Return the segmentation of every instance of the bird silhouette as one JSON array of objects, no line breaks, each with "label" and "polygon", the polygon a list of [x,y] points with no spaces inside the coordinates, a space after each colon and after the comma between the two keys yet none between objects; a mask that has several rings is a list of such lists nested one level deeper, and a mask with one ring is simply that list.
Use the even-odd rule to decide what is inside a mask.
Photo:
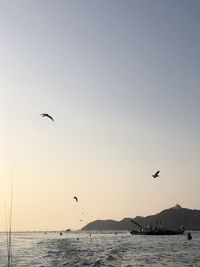
[{"label": "bird silhouette", "polygon": [[156,173],[151,176],[154,178],[160,177],[159,176],[160,171],[157,171]]},{"label": "bird silhouette", "polygon": [[53,121],[54,121],[53,117],[46,113],[41,113],[43,114],[39,114],[43,117],[47,117]]},{"label": "bird silhouette", "polygon": [[76,202],[78,202],[78,198],[75,196],[72,198],[76,200]]}]

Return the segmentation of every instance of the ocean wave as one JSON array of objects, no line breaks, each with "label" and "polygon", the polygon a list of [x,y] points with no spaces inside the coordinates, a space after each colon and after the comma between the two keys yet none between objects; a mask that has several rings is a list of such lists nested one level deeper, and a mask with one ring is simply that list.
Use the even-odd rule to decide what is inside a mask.
[{"label": "ocean wave", "polygon": [[[152,237],[130,236],[126,233],[119,233],[111,232],[105,234],[96,232],[91,238],[87,233],[80,232],[75,234],[71,233],[66,235],[60,236],[56,233],[49,233],[45,235],[41,233],[27,233],[19,234],[15,233],[13,237],[12,249],[13,259],[13,266],[28,267],[26,266],[43,267],[59,267],[63,266],[70,267],[79,267],[88,266],[99,267],[103,266],[116,267],[149,266],[154,267],[167,266],[165,267],[200,266],[200,257],[199,253],[200,237],[200,232],[193,233],[193,238],[191,242],[186,239],[186,236],[168,237]],[[1,232],[0,237],[0,248],[1,254],[0,263],[0,267],[6,267],[7,258],[6,237]]]}]

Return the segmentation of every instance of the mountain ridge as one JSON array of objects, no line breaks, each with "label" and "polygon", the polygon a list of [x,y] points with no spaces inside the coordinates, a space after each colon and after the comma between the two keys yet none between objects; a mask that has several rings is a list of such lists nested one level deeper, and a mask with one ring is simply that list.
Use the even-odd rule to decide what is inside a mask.
[{"label": "mountain ridge", "polygon": [[175,230],[180,228],[182,226],[187,230],[200,230],[200,210],[194,209],[183,208],[178,204],[171,208],[165,209],[158,213],[154,215],[142,216],[137,216],[134,218],[130,218],[126,217],[119,221],[108,219],[110,220],[96,220],[84,226],[81,230],[126,230],[128,231],[139,228],[131,222],[132,219],[141,225],[150,225],[155,226],[157,220],[159,222],[161,227],[164,227]]}]

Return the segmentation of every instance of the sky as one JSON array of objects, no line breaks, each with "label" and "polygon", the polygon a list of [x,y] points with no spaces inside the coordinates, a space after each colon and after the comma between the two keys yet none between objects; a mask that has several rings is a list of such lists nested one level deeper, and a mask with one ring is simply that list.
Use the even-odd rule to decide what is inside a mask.
[{"label": "sky", "polygon": [[[200,77],[199,73],[200,69],[200,2],[196,0],[124,0],[63,0],[53,1],[25,0],[7,1],[0,0],[0,127],[0,230],[5,231],[10,204],[11,182],[13,172],[13,197],[12,226],[14,230],[42,230],[79,229],[87,223],[97,219],[111,219],[120,220],[126,217],[144,216],[154,214],[179,204],[183,207],[200,210],[199,180],[200,130],[199,116],[200,112]],[[44,112],[54,116],[55,122],[40,116]],[[151,175],[160,169],[160,177],[154,180]],[[72,197],[79,197],[78,204]]]}]

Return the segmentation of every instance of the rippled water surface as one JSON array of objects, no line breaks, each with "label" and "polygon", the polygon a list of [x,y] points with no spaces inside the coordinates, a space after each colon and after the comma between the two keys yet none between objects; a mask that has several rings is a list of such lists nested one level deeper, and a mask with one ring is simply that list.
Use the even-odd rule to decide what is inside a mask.
[{"label": "rippled water surface", "polygon": [[[57,232],[37,233],[29,233],[31,232],[21,233],[17,232],[12,234],[12,244],[13,266],[23,266],[50,267],[69,266],[73,267],[92,266],[98,267],[103,266],[122,266],[126,267],[137,266],[167,266],[171,267],[176,266],[200,266],[200,232],[192,232],[193,239],[190,241],[187,240],[186,235],[172,236],[132,236],[127,232],[111,232],[105,233],[96,232],[91,234],[86,232],[72,232],[61,235]],[[0,267],[7,266],[7,257],[6,234],[0,232]]]}]

